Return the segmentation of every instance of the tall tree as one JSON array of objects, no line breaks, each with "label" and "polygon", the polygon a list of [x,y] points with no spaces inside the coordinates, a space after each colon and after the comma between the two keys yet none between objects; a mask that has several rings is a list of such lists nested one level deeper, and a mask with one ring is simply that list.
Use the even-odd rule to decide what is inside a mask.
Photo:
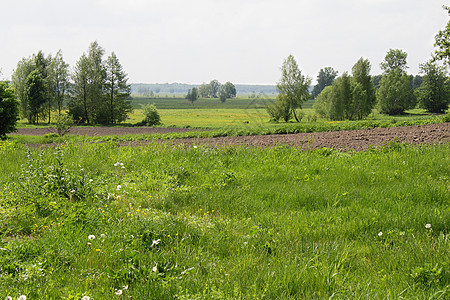
[{"label": "tall tree", "polygon": [[287,104],[289,109],[293,115],[296,121],[299,122],[299,120],[296,113],[296,109],[301,109],[304,102],[308,100],[310,96],[308,91],[311,81],[309,77],[303,75],[299,69],[295,58],[290,54],[284,61],[281,68],[282,76],[280,80],[277,84],[277,88],[281,97],[280,99],[284,98],[284,102]]},{"label": "tall tree", "polygon": [[[449,68],[450,66],[450,19],[447,23],[446,27],[438,33],[435,37],[435,45],[438,49],[435,51],[434,55],[434,59],[437,60],[442,60]],[[446,10],[450,16],[450,7],[446,6],[442,6]]]},{"label": "tall tree", "polygon": [[23,58],[18,62],[17,66],[12,75],[12,83],[14,87],[15,93],[16,98],[20,105],[20,114],[23,118],[27,118],[31,123],[31,117],[28,108],[29,108],[27,94],[26,96],[27,90],[26,81],[30,73],[35,69],[34,62],[31,56],[27,58]]},{"label": "tall tree", "polygon": [[198,93],[198,89],[194,87],[191,89],[193,90],[189,90],[187,95],[186,98],[189,102],[193,105],[196,100],[197,100],[199,96]]},{"label": "tall tree", "polygon": [[219,93],[221,84],[220,84],[218,80],[211,80],[209,84],[209,96],[212,98],[217,98]]},{"label": "tall tree", "polygon": [[49,73],[49,81],[50,95],[57,108],[59,115],[63,108],[67,90],[68,91],[70,83],[69,80],[69,66],[64,60],[60,49],[55,56],[51,59]]},{"label": "tall tree", "polygon": [[338,72],[331,67],[325,67],[319,71],[319,73],[317,77],[317,84],[315,85],[311,94],[313,98],[316,98],[322,91],[325,87],[330,86],[332,85],[334,80],[337,76]]},{"label": "tall tree", "polygon": [[407,60],[407,53],[403,51],[400,49],[390,49],[386,55],[384,61],[380,63],[380,67],[384,72],[386,74],[396,69],[400,69],[402,72],[406,73],[407,67],[408,69],[406,58]]},{"label": "tall tree", "polygon": [[122,66],[114,52],[106,59],[105,67],[106,74],[105,79],[105,86],[108,110],[109,114],[109,120],[104,120],[105,122],[113,124],[124,121],[128,113],[131,112],[131,102],[126,99],[129,98],[131,89],[127,82],[127,74],[123,70]]},{"label": "tall tree", "polygon": [[226,82],[222,87],[223,90],[226,96],[226,98],[231,98],[236,97],[236,89],[233,83],[229,82]]},{"label": "tall tree", "polygon": [[352,104],[353,98],[351,80],[351,76],[349,76],[347,72],[344,72],[342,76],[338,78],[333,82],[331,94],[330,115],[330,119],[335,120],[353,119],[353,113],[354,115]]},{"label": "tall tree", "polygon": [[102,98],[104,94],[104,83],[106,74],[103,60],[104,50],[95,40],[89,47],[88,52],[87,58],[88,64],[88,102],[92,109],[92,115],[94,123],[100,121],[97,119],[98,115],[99,109],[103,109],[102,102]]},{"label": "tall tree", "polygon": [[28,105],[28,109],[30,118],[29,117],[29,122],[34,124],[38,123],[39,119],[39,113],[41,112],[42,106],[45,102],[45,82],[42,75],[37,68],[30,73],[27,78],[26,83],[26,97]]},{"label": "tall tree", "polygon": [[198,93],[200,97],[205,98],[209,96],[209,84],[203,83],[199,86],[198,91]]},{"label": "tall tree", "polygon": [[89,62],[87,57],[85,53],[79,58],[76,64],[72,75],[73,85],[73,96],[69,102],[69,114],[76,120],[81,120],[79,121],[90,123],[92,118],[93,113],[93,109],[88,101],[89,87]]},{"label": "tall tree", "polygon": [[421,107],[432,113],[443,113],[448,108],[450,101],[450,88],[446,68],[441,66],[438,66],[436,62],[426,62],[420,66],[421,72],[425,74],[423,82],[419,89],[415,90]]},{"label": "tall tree", "polygon": [[380,83],[380,87],[377,91],[376,94],[378,101],[379,108],[381,113],[392,115],[396,115],[404,113],[405,110],[413,107],[414,106],[412,94],[412,90],[409,83],[409,76],[399,68],[397,68],[384,75],[383,76]]},{"label": "tall tree", "polygon": [[379,104],[380,112],[390,115],[401,114],[407,109],[414,107],[414,99],[410,83],[409,77],[406,73],[407,65],[406,60],[407,54],[401,50],[397,49],[390,49],[386,55],[384,60],[380,65],[384,72],[383,76],[380,82],[380,86],[376,93]]},{"label": "tall tree", "polygon": [[360,58],[357,62],[352,68],[353,78],[353,103],[354,119],[361,119],[369,115],[374,107],[376,103],[376,99],[375,95],[374,86],[370,74],[371,66],[370,62],[366,59]]}]

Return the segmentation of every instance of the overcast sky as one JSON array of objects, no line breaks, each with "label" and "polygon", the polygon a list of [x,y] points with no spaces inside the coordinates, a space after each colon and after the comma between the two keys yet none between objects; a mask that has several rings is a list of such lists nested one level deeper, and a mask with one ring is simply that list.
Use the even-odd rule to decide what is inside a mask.
[{"label": "overcast sky", "polygon": [[128,76],[130,83],[164,83],[168,82],[197,83],[208,82],[213,79],[223,82],[258,84],[275,84],[280,78],[280,67],[284,59],[290,54],[294,55],[302,72],[315,80],[320,69],[327,66],[333,67],[341,74],[345,71],[350,71],[354,63],[361,57],[367,58],[372,63],[372,75],[381,73],[379,66],[389,48],[402,49],[408,53],[409,73],[418,74],[419,64],[429,59],[434,49],[434,37],[438,31],[444,28],[449,17],[441,5],[450,5],[449,0],[188,0],[10,0],[1,2],[0,66],[4,78],[10,78],[12,72],[21,58],[30,56],[40,50],[47,54],[55,54],[60,48],[67,63],[73,66],[92,41],[96,40],[106,51],[105,58],[114,50]]}]

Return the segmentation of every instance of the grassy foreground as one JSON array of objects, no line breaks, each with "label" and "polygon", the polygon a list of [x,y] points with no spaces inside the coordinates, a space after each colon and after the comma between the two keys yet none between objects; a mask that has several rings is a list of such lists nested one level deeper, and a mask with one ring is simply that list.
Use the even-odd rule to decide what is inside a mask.
[{"label": "grassy foreground", "polygon": [[30,299],[81,299],[84,295],[96,299],[221,299],[322,299],[326,298],[385,299],[389,298],[424,299],[448,299],[450,279],[450,212],[449,205],[450,183],[450,146],[446,145],[413,147],[392,142],[379,150],[355,153],[341,153],[328,148],[304,153],[288,146],[265,149],[234,147],[215,149],[201,146],[188,148],[151,144],[145,147],[119,148],[114,142],[81,145],[67,144],[57,149],[33,150],[9,141],[0,142],[0,297],[26,295]]}]

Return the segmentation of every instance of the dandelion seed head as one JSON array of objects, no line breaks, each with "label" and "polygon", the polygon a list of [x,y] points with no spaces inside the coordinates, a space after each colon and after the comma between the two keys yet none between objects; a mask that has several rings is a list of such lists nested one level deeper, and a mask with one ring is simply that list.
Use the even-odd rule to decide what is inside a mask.
[{"label": "dandelion seed head", "polygon": [[122,188],[121,185],[117,185],[117,190],[120,190]]},{"label": "dandelion seed head", "polygon": [[85,296],[81,299],[84,300],[90,300],[90,297],[89,296]]},{"label": "dandelion seed head", "polygon": [[4,299],[7,300],[13,300],[11,296],[8,296]]},{"label": "dandelion seed head", "polygon": [[384,234],[380,231],[379,233],[378,233],[379,238],[380,237]]},{"label": "dandelion seed head", "polygon": [[26,300],[26,296],[25,295],[20,295],[22,296],[18,296],[20,297],[16,299],[18,300]]},{"label": "dandelion seed head", "polygon": [[426,224],[425,227],[427,229],[431,229],[431,224]]}]

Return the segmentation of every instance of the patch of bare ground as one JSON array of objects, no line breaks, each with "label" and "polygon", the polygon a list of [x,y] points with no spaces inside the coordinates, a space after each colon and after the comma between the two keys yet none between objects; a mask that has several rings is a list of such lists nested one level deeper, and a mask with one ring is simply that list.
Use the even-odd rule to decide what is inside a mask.
[{"label": "patch of bare ground", "polygon": [[258,147],[272,147],[278,145],[286,145],[298,147],[304,150],[317,149],[325,147],[332,148],[344,151],[363,151],[367,150],[369,146],[376,147],[382,146],[391,141],[395,141],[418,145],[419,144],[431,144],[446,143],[450,142],[450,123],[443,123],[441,124],[435,124],[403,127],[381,128],[358,130],[327,132],[306,133],[292,134],[281,134],[257,136],[235,136],[211,138],[170,140],[169,143],[191,145],[199,145],[203,144],[217,146],[221,146],[240,145]]},{"label": "patch of bare ground", "polygon": [[[273,147],[279,145],[285,145],[297,147],[304,150],[317,149],[325,147],[345,151],[366,151],[370,146],[375,147],[382,146],[391,141],[395,141],[418,145],[419,144],[427,144],[450,143],[450,123],[422,125],[402,127],[382,128],[359,130],[290,134],[283,134],[248,136],[235,136],[208,138],[194,138],[163,140],[159,140],[160,143],[164,143],[176,145],[182,144],[187,146],[194,145],[225,146],[237,145],[255,147]],[[70,134],[96,136],[134,134],[145,134],[179,132],[191,131],[196,129],[172,128],[129,127],[77,127],[71,129]],[[46,128],[21,128],[14,134],[31,135],[41,135],[51,132]],[[149,142],[143,141],[137,142],[121,142],[120,145],[125,146],[133,146],[144,145]]]}]

